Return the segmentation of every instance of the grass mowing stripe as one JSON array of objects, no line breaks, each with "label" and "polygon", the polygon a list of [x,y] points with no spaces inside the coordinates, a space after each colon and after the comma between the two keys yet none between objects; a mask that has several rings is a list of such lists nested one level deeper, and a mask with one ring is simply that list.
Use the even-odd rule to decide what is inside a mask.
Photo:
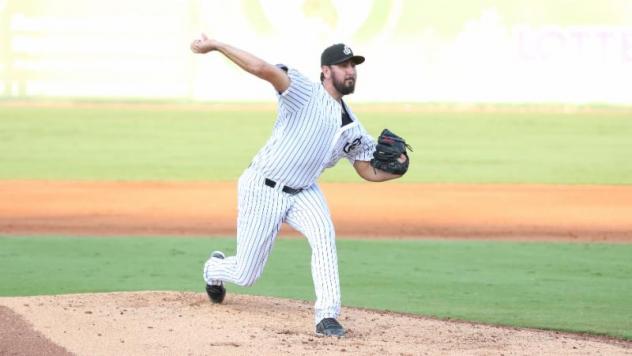
[{"label": "grass mowing stripe", "polygon": [[361,266],[345,270],[348,287],[355,292],[346,298],[344,302],[354,305],[468,320],[474,320],[497,324],[610,334],[614,336],[632,338],[632,305],[627,301],[632,293],[632,283],[629,277],[632,267],[628,257],[632,254],[632,245],[490,242],[403,242],[395,244],[381,242],[365,242],[361,250],[347,249],[353,261],[362,261]]},{"label": "grass mowing stripe", "polygon": [[98,109],[86,109],[4,108],[0,107],[0,160],[3,164],[0,179],[47,179],[124,180],[231,180],[236,178],[269,135],[274,117],[265,120],[259,112],[233,112],[229,115],[205,112],[181,112],[176,110]]},{"label": "grass mowing stripe", "polygon": [[[594,333],[632,339],[632,304],[628,302],[632,291],[632,265],[629,261],[632,245],[445,241],[369,241],[339,240],[338,244],[344,305],[373,308],[507,325]],[[166,238],[77,238],[55,237],[0,237],[0,269],[2,273],[0,292],[3,296],[134,290],[181,290],[202,291],[201,266],[211,249],[221,249],[230,254],[234,252],[234,239]],[[310,254],[306,240],[278,240],[263,276],[257,284],[250,288],[229,287],[229,292],[287,297],[308,300],[314,300],[309,264]]]},{"label": "grass mowing stripe", "polygon": [[[0,179],[133,180],[235,180],[269,137],[275,117],[274,111],[180,111],[176,109],[154,110],[135,108],[13,108],[0,106]],[[554,113],[468,112],[442,113],[420,112],[368,112],[359,113],[360,119],[369,132],[376,137],[385,126],[404,137],[416,148],[411,155],[411,168],[401,182],[442,183],[523,183],[568,184],[632,184],[632,165],[628,164],[632,145],[632,120],[617,111],[573,114]],[[356,182],[361,180],[347,162],[342,162],[323,174],[322,181]]]}]

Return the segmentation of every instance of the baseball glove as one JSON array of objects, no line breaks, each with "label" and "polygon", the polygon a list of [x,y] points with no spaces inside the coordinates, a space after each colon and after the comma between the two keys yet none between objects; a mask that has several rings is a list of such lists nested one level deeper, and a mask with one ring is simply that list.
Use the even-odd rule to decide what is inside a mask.
[{"label": "baseball glove", "polygon": [[[398,175],[402,175],[406,173],[408,169],[409,163],[407,148],[412,151],[412,147],[405,142],[405,140],[387,129],[384,129],[380,135],[376,147],[376,149],[370,162],[371,166],[377,169]],[[402,154],[407,158],[403,163],[398,160]]]}]

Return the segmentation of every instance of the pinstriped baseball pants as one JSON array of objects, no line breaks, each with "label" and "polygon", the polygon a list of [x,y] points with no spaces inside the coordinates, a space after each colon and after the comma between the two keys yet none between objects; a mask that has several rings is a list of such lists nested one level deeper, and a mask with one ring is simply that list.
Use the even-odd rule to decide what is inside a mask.
[{"label": "pinstriped baseball pants", "polygon": [[204,266],[203,276],[207,284],[216,284],[220,281],[233,283],[242,286],[250,286],[260,277],[268,258],[282,223],[286,222],[306,237],[311,247],[311,270],[316,297],[315,308],[315,324],[328,317],[338,318],[340,311],[341,301],[335,236],[335,232],[327,204],[319,187],[315,184],[295,195],[288,194],[281,191],[281,184],[272,189],[264,184],[265,178],[249,167],[240,177],[238,185],[238,210],[236,255],[220,259],[209,259]]}]

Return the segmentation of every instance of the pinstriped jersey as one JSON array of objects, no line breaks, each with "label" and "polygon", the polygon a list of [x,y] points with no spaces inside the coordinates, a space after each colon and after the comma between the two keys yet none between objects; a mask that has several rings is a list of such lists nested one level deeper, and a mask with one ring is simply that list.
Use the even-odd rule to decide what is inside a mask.
[{"label": "pinstriped jersey", "polygon": [[278,112],[271,136],[264,146],[254,157],[251,167],[260,172],[263,176],[293,188],[306,188],[315,183],[323,170],[334,165],[343,157],[353,163],[357,160],[369,161],[375,148],[375,141],[365,130],[350,109],[342,102],[353,122],[341,127],[342,107],[325,89],[322,84],[311,81],[294,69],[289,69],[290,86],[282,93],[278,94]]}]

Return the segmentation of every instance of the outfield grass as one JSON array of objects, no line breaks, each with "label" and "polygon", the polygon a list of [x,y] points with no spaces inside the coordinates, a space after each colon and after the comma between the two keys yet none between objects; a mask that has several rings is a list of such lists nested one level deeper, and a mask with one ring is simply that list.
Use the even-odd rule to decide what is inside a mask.
[{"label": "outfield grass", "polygon": [[[0,107],[0,179],[131,180],[235,180],[270,135],[275,115],[273,111],[216,111],[124,109],[107,107],[97,109]],[[491,113],[363,112],[358,115],[370,133],[376,137],[384,126],[406,137],[415,150],[411,155],[411,169],[401,182],[464,183],[628,184],[632,184],[632,166],[629,162],[632,149],[632,120],[624,113],[603,111],[596,113]],[[341,162],[338,166],[326,172],[322,181],[352,182],[360,180],[347,162]]]},{"label": "outfield grass", "polygon": [[[632,284],[631,245],[444,241],[366,241],[340,240],[338,244],[344,305],[373,308],[498,324],[601,334],[632,339]],[[170,290],[203,291],[201,267],[211,249],[221,249],[228,253],[234,252],[234,241],[230,239],[176,238],[87,238],[43,237],[2,237],[0,241],[0,269],[2,273],[0,296],[143,290]],[[263,276],[255,286],[248,288],[229,287],[229,292],[276,296],[313,300],[313,290],[309,268],[309,248],[305,240],[278,240]]]}]

